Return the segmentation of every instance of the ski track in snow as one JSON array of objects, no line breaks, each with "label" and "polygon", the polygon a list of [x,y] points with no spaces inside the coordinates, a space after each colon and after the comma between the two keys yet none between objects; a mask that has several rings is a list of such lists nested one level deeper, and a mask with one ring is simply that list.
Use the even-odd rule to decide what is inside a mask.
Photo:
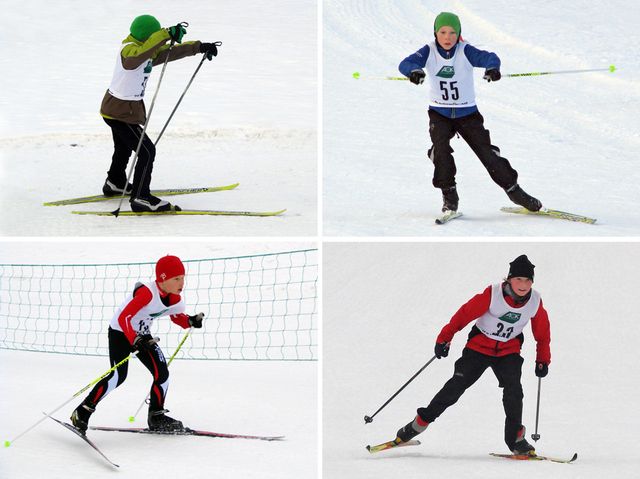
[{"label": "ski track in snow", "polygon": [[325,0],[323,15],[323,230],[325,236],[391,237],[442,236],[484,237],[597,236],[636,236],[640,231],[640,198],[637,192],[640,175],[635,165],[640,141],[640,121],[635,113],[640,103],[640,84],[636,75],[640,62],[606,40],[613,27],[628,45],[640,42],[635,22],[640,14],[640,5],[629,0],[615,2],[614,6],[587,2],[505,2],[455,1],[445,8],[461,16],[463,38],[476,47],[496,52],[501,57],[503,73],[569,70],[616,67],[615,73],[605,72],[512,78],[489,84],[481,80],[483,71],[476,69],[476,93],[479,107],[494,142],[518,171],[522,188],[541,199],[545,206],[597,218],[598,222],[592,226],[542,218],[511,216],[498,210],[511,204],[505,194],[496,186],[463,140],[452,139],[458,170],[457,179],[463,218],[440,228],[433,223],[441,205],[440,191],[431,186],[432,167],[425,154],[429,146],[426,90],[404,81],[353,79],[351,74],[357,71],[363,76],[401,76],[396,68],[401,60],[430,41],[434,16],[446,7],[437,2],[340,0]]}]

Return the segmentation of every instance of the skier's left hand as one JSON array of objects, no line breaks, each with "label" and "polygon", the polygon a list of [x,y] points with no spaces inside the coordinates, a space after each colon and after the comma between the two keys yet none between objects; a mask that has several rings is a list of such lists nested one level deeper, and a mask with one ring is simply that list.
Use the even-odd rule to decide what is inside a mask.
[{"label": "skier's left hand", "polygon": [[218,53],[217,47],[222,45],[222,42],[219,41],[211,43],[200,43],[200,53],[206,53],[207,58],[210,62]]},{"label": "skier's left hand", "polygon": [[535,371],[536,376],[540,378],[544,378],[548,373],[548,364],[544,362],[536,362],[536,366]]},{"label": "skier's left hand", "polygon": [[202,327],[202,321],[206,314],[202,313],[198,313],[197,315],[193,316],[189,316],[188,323],[189,321],[189,325],[197,329]]},{"label": "skier's left hand", "polygon": [[486,69],[483,79],[487,80],[488,82],[500,80],[501,76],[500,70],[495,68],[492,68],[487,70]]}]

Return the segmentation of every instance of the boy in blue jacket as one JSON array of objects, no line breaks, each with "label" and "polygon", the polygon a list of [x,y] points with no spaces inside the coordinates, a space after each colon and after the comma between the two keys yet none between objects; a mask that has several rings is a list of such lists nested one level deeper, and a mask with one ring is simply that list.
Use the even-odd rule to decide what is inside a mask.
[{"label": "boy in blue jacket", "polygon": [[494,182],[504,189],[511,201],[531,211],[538,211],[542,206],[539,200],[527,194],[518,184],[518,175],[507,159],[501,156],[499,149],[491,144],[489,131],[484,128],[484,120],[476,105],[473,76],[473,67],[485,68],[484,78],[489,82],[501,79],[500,60],[495,53],[480,50],[462,41],[460,20],[455,14],[444,12],[436,17],[434,25],[434,40],[403,60],[399,66],[399,71],[417,85],[421,85],[428,76],[430,89],[429,100],[430,135],[433,145],[428,154],[434,165],[433,186],[442,190],[443,200],[442,212],[457,211],[459,199],[455,183],[456,168],[450,141],[457,133],[465,140],[486,168]]}]

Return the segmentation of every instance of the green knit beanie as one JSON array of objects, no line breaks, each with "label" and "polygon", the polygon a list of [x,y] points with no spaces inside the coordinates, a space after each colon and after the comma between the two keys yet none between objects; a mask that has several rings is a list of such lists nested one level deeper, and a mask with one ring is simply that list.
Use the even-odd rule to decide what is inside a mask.
[{"label": "green knit beanie", "polygon": [[157,19],[150,15],[142,15],[135,18],[131,25],[130,30],[131,35],[136,39],[143,42],[147,40],[152,34],[160,30],[161,26]]},{"label": "green knit beanie", "polygon": [[458,37],[460,36],[461,28],[461,24],[458,16],[452,13],[446,12],[442,12],[436,17],[434,25],[434,34],[437,34],[438,30],[443,26],[450,26],[455,30]]}]

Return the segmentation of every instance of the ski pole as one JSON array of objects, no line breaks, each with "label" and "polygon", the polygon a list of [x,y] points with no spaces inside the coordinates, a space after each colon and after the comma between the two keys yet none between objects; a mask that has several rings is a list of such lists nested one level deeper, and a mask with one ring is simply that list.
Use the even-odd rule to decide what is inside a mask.
[{"label": "ski pole", "polygon": [[[129,183],[135,164],[136,163],[151,115],[167,65],[171,51],[176,41],[172,40],[170,44],[164,64],[158,82],[153,99],[152,100],[147,118],[143,127],[142,131],[129,171],[125,185],[118,207],[112,214],[116,217],[118,217],[126,192],[126,188]],[[186,22],[181,22],[180,25],[186,28],[189,24]]]},{"label": "ski pole", "polygon": [[353,78],[356,79],[372,79],[393,80],[409,80],[409,78],[405,77],[379,76],[381,77],[371,76],[361,76],[360,73],[356,72],[354,73],[353,74]]},{"label": "ski pole", "polygon": [[[195,327],[192,326],[186,334],[173,354],[168,362],[167,367],[169,366],[182,346],[185,342],[187,338],[191,333]],[[146,396],[142,403],[134,415],[129,418],[130,423],[131,422],[135,421],[135,418],[149,398],[150,397],[150,393],[146,395]]]},{"label": "ski pole", "polygon": [[[566,71],[553,71],[541,72],[523,73],[503,74],[501,78],[514,77],[537,76],[557,74],[580,73],[588,72],[607,71],[614,72],[616,69],[614,65],[609,66],[611,67],[600,69],[572,70]],[[362,76],[356,71],[353,75],[354,79],[369,79],[392,80],[399,80],[406,81],[410,78],[404,77],[380,76]]]},{"label": "ski pole", "polygon": [[438,357],[434,355],[434,357],[429,360],[425,365],[421,367],[419,371],[404,384],[400,389],[379,408],[372,416],[364,416],[365,424],[371,423],[376,415],[385,407],[403,390],[425,369]]},{"label": "ski pole", "polygon": [[563,71],[553,71],[543,72],[525,73],[503,74],[502,77],[512,77],[535,76],[558,74],[582,73],[586,72],[609,71],[613,73],[616,69],[614,65],[609,66],[611,67],[600,69],[573,70]]},{"label": "ski pole", "polygon": [[[184,97],[187,91],[191,85],[195,77],[202,65],[204,61],[207,56],[207,52],[205,52],[193,75],[192,76],[180,98],[173,110],[155,142],[155,146],[158,143],[169,123]],[[222,42],[218,41],[213,44],[217,46],[222,46]]]},{"label": "ski pole", "polygon": [[5,441],[5,447],[7,447],[46,419],[91,387],[97,383],[116,369],[120,366],[128,361],[139,353],[139,351],[136,351],[118,363],[96,379],[84,387],[70,398],[50,412],[45,414],[45,416],[38,421],[11,441]]},{"label": "ski pole", "polygon": [[531,435],[531,438],[535,441],[539,440],[540,439],[540,435],[538,433],[539,412],[540,408],[540,399],[541,381],[542,377],[539,377],[538,380],[537,404],[536,411],[535,432],[535,433]]}]

